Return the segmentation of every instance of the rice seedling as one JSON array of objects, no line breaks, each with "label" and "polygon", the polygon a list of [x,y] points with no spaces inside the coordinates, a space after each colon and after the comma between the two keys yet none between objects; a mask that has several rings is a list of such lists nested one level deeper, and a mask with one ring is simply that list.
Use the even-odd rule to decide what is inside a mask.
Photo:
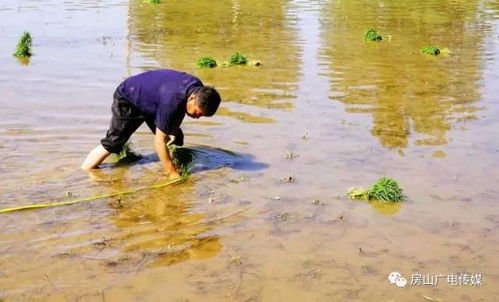
[{"label": "rice seedling", "polygon": [[257,60],[250,60],[246,63],[249,65],[253,66],[258,67],[262,65],[261,61]]},{"label": "rice seedling", "polygon": [[312,212],[308,211],[306,211],[303,215],[303,217],[308,219],[313,218],[314,218],[314,214]]},{"label": "rice seedling", "polygon": [[368,188],[354,188],[348,191],[347,194],[351,199],[372,201],[373,200],[383,201],[388,202],[399,202],[404,200],[406,196],[404,194],[402,189],[399,184],[394,179],[388,178],[383,177],[371,186]]},{"label": "rice seedling", "polygon": [[13,55],[17,57],[24,58],[30,57],[32,54],[31,50],[32,42],[32,38],[29,32],[24,32],[19,41],[16,47],[16,51]]},{"label": "rice seedling", "polygon": [[[192,168],[192,164],[194,159],[194,150],[189,148],[181,147],[173,144],[168,146],[168,147],[172,161],[176,168],[182,171],[181,175],[183,180],[186,180],[190,176]],[[116,163],[123,164],[132,163],[139,160],[143,157],[132,150],[132,143],[126,143],[118,154],[113,154],[114,159]]]},{"label": "rice seedling", "polygon": [[376,30],[374,29],[370,29],[365,33],[364,38],[365,40],[372,41],[379,41],[383,40],[383,39],[382,35]]},{"label": "rice seedling", "polygon": [[289,219],[290,215],[290,214],[285,212],[283,213],[277,214],[275,217],[277,220],[283,222],[283,221],[287,221]]},{"label": "rice seedling", "polygon": [[334,219],[330,220],[330,222],[339,222],[343,221],[344,217],[345,216],[341,215],[339,216]]},{"label": "rice seedling", "polygon": [[207,68],[213,68],[217,66],[217,64],[216,60],[211,57],[202,57],[197,61],[197,65],[200,67]]},{"label": "rice seedling", "polygon": [[280,180],[281,183],[295,183],[296,181],[296,179],[292,176],[287,176],[289,177],[285,177],[281,179]]},{"label": "rice seedling", "polygon": [[132,163],[137,161],[141,159],[142,157],[141,155],[137,153],[132,150],[132,144],[128,142],[123,145],[123,146],[121,151],[117,154],[113,154],[112,156],[114,160],[118,163]]},{"label": "rice seedling", "polygon": [[325,205],[325,203],[318,199],[315,199],[310,202],[314,205],[318,205],[323,206]]},{"label": "rice seedling", "polygon": [[421,49],[421,53],[430,55],[434,55],[435,56],[440,54],[441,52],[439,48],[434,46],[426,46]]},{"label": "rice seedling", "polygon": [[230,58],[229,63],[235,65],[243,65],[247,64],[248,60],[246,56],[244,54],[236,52]]},{"label": "rice seedling", "polygon": [[233,256],[231,256],[230,261],[232,264],[241,265],[242,263],[241,257],[237,255]]},{"label": "rice seedling", "polygon": [[160,4],[161,2],[161,0],[148,0],[148,3],[151,4]]},{"label": "rice seedling", "polygon": [[289,150],[287,150],[283,157],[286,159],[291,160],[299,156],[299,155]]},{"label": "rice seedling", "polygon": [[195,151],[192,149],[184,147],[180,147],[175,145],[170,145],[169,150],[172,161],[175,166],[182,171],[181,175],[183,180],[185,180],[189,178],[191,174],[194,159]]}]

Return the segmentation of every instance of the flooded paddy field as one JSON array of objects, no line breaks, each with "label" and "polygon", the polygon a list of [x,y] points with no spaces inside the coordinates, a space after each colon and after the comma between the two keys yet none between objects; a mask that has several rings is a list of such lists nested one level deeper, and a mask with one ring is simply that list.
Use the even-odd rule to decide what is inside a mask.
[{"label": "flooded paddy field", "polygon": [[[154,68],[171,68],[190,72],[219,90],[224,101],[215,118],[184,119],[185,144],[199,152],[190,182],[123,196],[56,208],[0,214],[0,301],[473,301],[497,301],[499,274],[499,139],[499,4],[492,0],[279,1],[164,1],[156,6],[140,0],[82,1],[31,0],[27,1],[2,0],[0,6],[0,209],[20,205],[59,201],[145,187],[164,181],[148,128],[144,126],[131,138],[135,150],[144,156],[138,163],[117,166],[110,163],[90,175],[78,169],[88,151],[98,143],[108,127],[113,90],[124,78]],[[394,204],[348,200],[346,193],[352,186],[367,186],[385,175],[401,182],[408,200]],[[195,65],[199,57],[210,56],[223,63],[236,51],[262,62],[261,66],[238,66],[201,69]],[[11,56],[22,31],[29,31],[33,38],[33,56],[25,63]],[[448,48],[453,53],[447,56],[424,56],[419,49],[430,44]],[[373,27],[388,37],[380,42],[366,43],[363,33]],[[403,289],[388,281],[389,272],[398,272],[409,281]],[[418,284],[415,275],[440,276],[438,284]],[[481,284],[471,284],[470,276],[481,276]],[[459,283],[448,276],[460,276]]]}]

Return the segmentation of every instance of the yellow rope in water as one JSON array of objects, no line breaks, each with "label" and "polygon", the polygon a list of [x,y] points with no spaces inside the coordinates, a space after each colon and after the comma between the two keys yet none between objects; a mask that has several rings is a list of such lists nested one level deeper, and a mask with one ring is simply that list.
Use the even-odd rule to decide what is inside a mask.
[{"label": "yellow rope in water", "polygon": [[59,202],[26,205],[1,209],[0,213],[8,213],[18,211],[34,209],[62,206],[70,205],[78,203],[100,199],[105,198],[109,198],[117,196],[128,195],[134,194],[138,192],[150,189],[156,189],[164,187],[184,181],[184,179],[178,179],[166,183],[154,185],[149,186],[133,190],[123,191],[106,194],[94,196],[86,198],[82,198],[74,200]]}]

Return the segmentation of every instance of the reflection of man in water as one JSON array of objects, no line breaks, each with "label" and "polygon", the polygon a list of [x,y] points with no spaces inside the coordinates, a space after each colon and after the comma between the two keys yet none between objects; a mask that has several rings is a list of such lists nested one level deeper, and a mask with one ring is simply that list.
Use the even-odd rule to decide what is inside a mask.
[{"label": "reflection of man in water", "polygon": [[217,110],[221,100],[219,93],[212,87],[205,86],[198,78],[182,72],[171,70],[163,69],[147,72],[128,78],[119,85],[114,94],[114,101],[112,107],[112,117],[110,126],[105,138],[101,139],[101,144],[93,149],[87,156],[81,167],[86,170],[95,168],[101,163],[112,153],[119,153],[134,131],[145,121],[155,135],[154,142],[155,149],[168,176],[173,179],[181,177],[172,162],[166,144],[172,142],[168,140],[173,139],[173,144],[183,145],[183,134],[180,127],[185,114],[196,119],[203,116],[213,116]]}]

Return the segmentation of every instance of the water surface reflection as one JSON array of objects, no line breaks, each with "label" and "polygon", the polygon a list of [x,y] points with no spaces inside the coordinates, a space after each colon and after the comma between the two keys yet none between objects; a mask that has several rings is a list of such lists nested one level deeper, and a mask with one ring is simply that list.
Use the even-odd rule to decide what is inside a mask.
[{"label": "water surface reflection", "polygon": [[[379,139],[380,143],[387,148],[404,148],[410,145],[445,145],[448,141],[447,131],[461,126],[464,122],[478,118],[480,106],[475,103],[480,97],[481,83],[485,61],[483,50],[484,41],[491,38],[491,25],[484,16],[480,1],[330,1],[321,17],[324,22],[322,60],[329,68],[328,74],[331,80],[330,100],[344,102],[346,112],[369,114],[372,118],[371,134]],[[449,48],[454,55],[434,57],[422,55],[419,50],[426,45],[435,45]],[[380,43],[367,43],[363,41],[363,33],[370,28],[376,28],[382,33],[391,37]]]},{"label": "water surface reflection", "polygon": [[[163,67],[175,68],[194,73],[207,83],[214,85],[221,90],[225,105],[229,103],[238,103],[266,109],[290,109],[294,106],[291,100],[298,81],[300,58],[292,16],[288,11],[291,4],[287,1],[278,1],[260,0],[256,1],[237,0],[218,2],[214,6],[212,1],[196,1],[194,6],[177,1],[167,1],[157,6],[151,6],[143,1],[137,0],[130,3],[129,19],[128,23],[130,44],[130,62],[133,72],[152,68]],[[263,65],[259,67],[247,66],[220,67],[213,69],[201,69],[196,66],[197,59],[204,56],[213,56],[221,66],[235,52],[245,53],[249,58],[262,61]],[[244,122],[259,123],[274,122],[271,117],[263,117],[247,107],[244,112],[222,108],[220,115],[236,117]]]}]

